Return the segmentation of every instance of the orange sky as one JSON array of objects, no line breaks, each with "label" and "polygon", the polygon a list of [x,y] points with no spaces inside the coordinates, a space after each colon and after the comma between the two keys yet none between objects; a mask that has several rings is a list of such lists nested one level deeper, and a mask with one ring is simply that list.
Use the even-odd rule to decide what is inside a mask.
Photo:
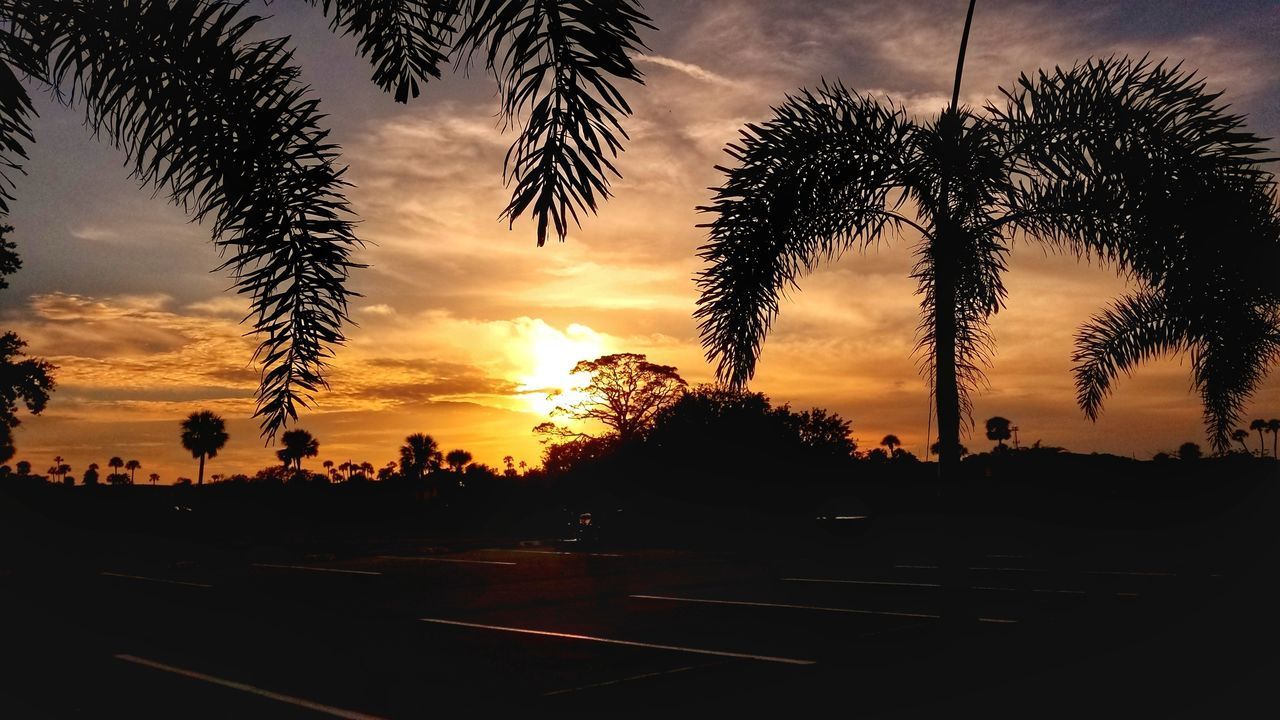
[{"label": "orange sky", "polygon": [[[642,61],[649,85],[626,92],[636,109],[614,199],[563,244],[537,249],[527,222],[510,231],[496,218],[507,198],[499,177],[508,138],[498,131],[491,83],[479,73],[439,83],[406,109],[377,92],[349,40],[332,38],[310,9],[272,6],[271,32],[294,33],[306,81],[315,85],[346,154],[361,237],[372,243],[358,260],[372,265],[352,281],[360,293],[348,347],[337,354],[328,391],[300,423],[320,439],[322,459],[387,462],[410,432],[426,432],[495,466],[507,453],[536,465],[541,450],[530,429],[545,417],[541,391],[560,380],[575,361],[607,352],[641,352],[680,371],[691,382],[710,381],[693,322],[695,250],[705,239],[695,207],[707,200],[723,145],[745,121],[762,119],[787,90],[836,76],[855,89],[888,94],[917,114],[933,114],[946,100],[964,2],[798,2],[646,2],[662,32],[645,36],[654,53]],[[210,408],[228,418],[232,439],[208,473],[251,472],[276,461],[250,421],[256,377],[239,321],[246,307],[210,269],[218,263],[204,228],[186,223],[182,213],[134,187],[114,150],[87,137],[74,113],[41,99],[37,138],[10,222],[26,265],[1,300],[6,323],[30,342],[32,352],[59,364],[59,388],[44,416],[25,419],[17,435],[19,455],[42,471],[60,453],[80,476],[86,464],[121,454],[168,481],[196,470],[178,444],[177,422],[192,410]],[[1113,275],[1020,243],[1012,255],[1008,308],[992,323],[999,350],[974,417],[1002,414],[1020,426],[1022,441],[1144,456],[1204,437],[1185,357],[1159,362],[1122,382],[1099,423],[1087,422],[1073,404],[1069,359],[1074,328],[1124,288]],[[912,237],[851,257],[810,276],[783,309],[752,388],[797,406],[825,405],[850,419],[864,448],[891,431],[921,453],[926,430],[927,394],[912,357],[918,305],[909,276]],[[1280,63],[1273,52],[1280,16],[1274,4],[1064,2],[979,3],[964,100],[979,105],[1023,71],[1101,54],[1146,52],[1184,58],[1201,69],[1263,136],[1280,133]],[[1251,410],[1256,416],[1280,417],[1280,381],[1273,373]]]}]

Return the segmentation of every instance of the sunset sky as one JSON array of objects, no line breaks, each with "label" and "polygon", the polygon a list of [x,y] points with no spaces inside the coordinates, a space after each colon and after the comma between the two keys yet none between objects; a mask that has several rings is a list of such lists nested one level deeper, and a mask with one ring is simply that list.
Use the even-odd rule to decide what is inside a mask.
[{"label": "sunset sky", "polygon": [[[639,59],[648,84],[623,88],[635,111],[615,197],[563,243],[536,248],[532,224],[520,221],[511,232],[497,217],[507,200],[500,173],[510,137],[501,134],[493,81],[478,69],[430,85],[420,99],[403,107],[376,89],[350,38],[334,37],[317,9],[276,0],[266,31],[293,36],[305,81],[315,88],[348,164],[359,235],[371,243],[357,259],[372,266],[354,275],[356,322],[316,406],[299,424],[320,438],[320,460],[388,462],[408,433],[425,432],[494,466],[507,454],[536,466],[542,451],[530,429],[544,419],[546,390],[562,383],[574,362],[609,352],[639,352],[678,369],[692,383],[712,381],[694,324],[696,249],[706,239],[696,207],[708,200],[725,145],[744,122],[764,119],[786,92],[835,77],[863,92],[888,95],[919,116],[933,116],[948,100],[965,1],[651,0],[645,4],[660,30],[643,35],[653,53]],[[188,223],[183,213],[129,179],[121,154],[84,131],[81,115],[37,94],[36,141],[9,220],[25,266],[0,297],[5,324],[29,340],[31,353],[56,363],[58,388],[42,417],[23,416],[16,455],[41,471],[61,454],[79,478],[87,464],[120,455],[171,481],[196,469],[178,441],[178,422],[191,411],[209,408],[228,418],[231,440],[207,473],[252,472],[276,462],[250,418],[258,373],[249,363],[253,342],[238,323],[247,305],[213,269],[219,261],[206,228]],[[974,419],[1003,414],[1021,427],[1020,440],[1144,457],[1205,436],[1185,357],[1162,361],[1121,382],[1099,423],[1088,422],[1074,404],[1069,361],[1075,328],[1125,287],[1109,273],[1019,242],[1012,255],[1008,307],[992,323],[998,351]],[[962,99],[979,106],[1025,71],[1125,52],[1187,60],[1265,137],[1280,136],[1280,4],[1273,1],[983,2],[976,15]],[[918,307],[910,274],[912,236],[851,256],[807,278],[783,308],[752,386],[781,404],[828,407],[849,419],[863,448],[894,432],[915,452],[923,453],[929,396],[912,354]],[[1274,372],[1250,409],[1250,417],[1280,417],[1280,378]],[[978,434],[965,442],[973,450],[991,444]]]}]

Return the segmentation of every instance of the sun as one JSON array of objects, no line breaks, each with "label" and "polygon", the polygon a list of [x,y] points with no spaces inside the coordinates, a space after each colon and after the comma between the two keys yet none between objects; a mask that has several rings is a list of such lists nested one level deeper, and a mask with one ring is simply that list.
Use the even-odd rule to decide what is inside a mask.
[{"label": "sun", "polygon": [[[531,411],[547,417],[557,405],[574,403],[584,398],[583,394],[573,389],[582,385],[585,379],[572,373],[572,369],[579,361],[594,359],[606,353],[603,338],[589,327],[573,323],[562,332],[553,327],[540,323],[538,329],[527,342],[524,352],[528,370],[520,376],[518,391]],[[557,391],[561,394],[549,399],[548,394]]]}]

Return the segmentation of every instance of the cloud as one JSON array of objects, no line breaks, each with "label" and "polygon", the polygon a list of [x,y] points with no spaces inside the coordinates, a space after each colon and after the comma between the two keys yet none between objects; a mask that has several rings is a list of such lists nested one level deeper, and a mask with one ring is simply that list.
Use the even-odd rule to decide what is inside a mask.
[{"label": "cloud", "polygon": [[653,64],[672,69],[685,74],[697,80],[717,85],[722,85],[728,87],[738,87],[743,86],[741,82],[713,72],[699,65],[659,55],[648,54],[634,57],[637,62]]}]

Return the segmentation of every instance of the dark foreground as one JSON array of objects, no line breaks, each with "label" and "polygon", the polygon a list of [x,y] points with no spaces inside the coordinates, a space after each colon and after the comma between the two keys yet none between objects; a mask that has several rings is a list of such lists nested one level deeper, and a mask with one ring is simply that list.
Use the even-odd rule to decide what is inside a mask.
[{"label": "dark foreground", "polygon": [[1274,708],[1280,644],[1276,587],[1280,494],[1266,482],[1241,503],[1207,517],[1158,529],[1106,530],[978,516],[904,515],[880,519],[860,537],[842,540],[740,538],[714,549],[598,548],[595,552],[508,539],[403,540],[316,555],[275,545],[235,549],[59,525],[4,496],[0,529],[0,716],[13,718],[424,717],[433,712],[499,710],[588,712],[605,716],[663,708],[681,715],[710,711],[785,710],[807,717],[825,708],[866,717],[930,717],[941,711],[992,717],[1237,717]]}]

